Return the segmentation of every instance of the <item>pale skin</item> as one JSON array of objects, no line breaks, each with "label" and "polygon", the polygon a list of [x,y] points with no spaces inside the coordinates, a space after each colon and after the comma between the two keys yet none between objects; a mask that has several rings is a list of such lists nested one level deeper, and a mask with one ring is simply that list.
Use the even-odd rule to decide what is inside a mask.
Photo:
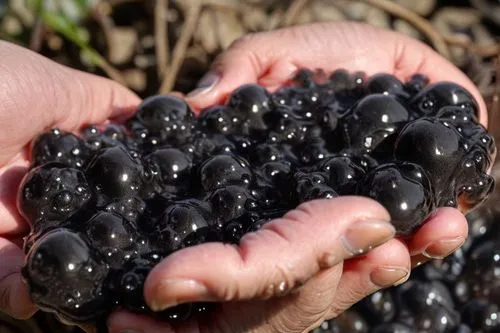
[{"label": "pale skin", "polygon": [[[142,333],[165,332],[188,333],[287,332],[303,332],[318,325],[322,320],[332,318],[368,294],[406,280],[412,264],[448,255],[461,245],[467,234],[467,221],[457,209],[440,208],[411,239],[405,241],[395,238],[387,211],[374,201],[357,197],[343,197],[330,200],[319,200],[304,204],[256,232],[245,236],[239,246],[206,244],[182,250],[162,261],[149,275],[145,288],[145,299],[152,308],[159,309],[190,301],[225,301],[218,311],[202,322],[195,319],[175,327],[143,317],[123,312],[114,313],[108,320],[111,333],[128,330]],[[14,194],[28,165],[26,145],[41,131],[55,126],[72,131],[85,124],[102,122],[109,118],[128,116],[140,101],[138,97],[116,83],[64,67],[24,49],[2,42],[0,48],[2,79],[0,93],[0,294],[0,309],[15,317],[28,318],[36,310],[20,277],[23,255],[20,245],[29,228],[16,212]],[[218,58],[205,85],[185,98],[197,110],[223,101],[232,90],[244,83],[259,83],[274,91],[300,67],[324,68],[327,72],[339,68],[371,74],[382,72],[393,73],[403,81],[416,72],[428,75],[432,81],[454,81],[471,91],[480,105],[480,120],[486,126],[486,107],[477,90],[465,75],[425,45],[400,34],[354,23],[309,25],[247,36],[236,42]],[[353,250],[375,248],[362,256],[353,256]]]}]

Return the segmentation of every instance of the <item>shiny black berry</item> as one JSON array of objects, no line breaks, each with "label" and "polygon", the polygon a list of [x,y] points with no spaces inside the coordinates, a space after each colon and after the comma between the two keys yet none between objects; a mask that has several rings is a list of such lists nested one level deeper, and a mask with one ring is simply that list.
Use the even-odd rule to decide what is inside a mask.
[{"label": "shiny black berry", "polygon": [[109,306],[112,301],[105,289],[105,283],[108,273],[108,269],[102,259],[83,237],[67,229],[58,229],[43,236],[34,244],[27,256],[27,266],[23,269],[23,274],[28,283],[31,295],[36,303],[43,308],[53,311],[67,320],[81,322],[91,321],[109,311]]},{"label": "shiny black berry", "polygon": [[92,200],[93,194],[86,177],[81,170],[72,168],[55,162],[42,165],[31,170],[25,177],[21,188],[18,195],[18,207],[23,216],[31,223],[43,222],[49,224],[59,223],[64,221],[69,218],[80,210],[85,208]]},{"label": "shiny black berry", "polygon": [[34,167],[50,162],[57,162],[71,167],[80,168],[84,167],[90,156],[90,150],[83,140],[71,133],[64,132],[57,128],[50,131],[39,136],[33,143],[31,149],[31,155]]},{"label": "shiny black berry", "polygon": [[86,170],[87,177],[91,179],[95,190],[102,200],[108,201],[136,195],[142,188],[145,179],[144,170],[142,163],[123,147],[117,146],[115,147],[107,148],[100,151],[92,160],[89,164]]},{"label": "shiny black berry", "polygon": [[200,181],[201,185],[205,191],[211,191],[223,186],[232,185],[248,186],[252,180],[252,172],[248,162],[244,159],[235,155],[225,154],[221,154],[208,159],[201,165],[199,173],[200,175]]},{"label": "shiny black berry", "polygon": [[382,165],[369,172],[363,180],[359,183],[358,194],[372,198],[381,203],[389,212],[391,217],[391,221],[396,228],[398,234],[405,235],[410,235],[426,219],[436,206],[432,185],[424,169],[416,164],[408,163],[395,163]]}]

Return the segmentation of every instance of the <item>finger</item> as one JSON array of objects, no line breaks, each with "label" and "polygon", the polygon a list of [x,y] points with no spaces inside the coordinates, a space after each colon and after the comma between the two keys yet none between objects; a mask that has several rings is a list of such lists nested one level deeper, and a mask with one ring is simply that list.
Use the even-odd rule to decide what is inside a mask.
[{"label": "finger", "polygon": [[[155,320],[150,317],[123,311],[119,311],[110,315],[107,322],[108,323],[109,333],[123,333],[127,332],[132,333],[155,333],[159,332],[164,333],[174,333],[174,331],[170,325],[166,323]],[[179,333],[177,330],[175,333]]]},{"label": "finger", "polygon": [[22,251],[16,246],[5,239],[0,238],[0,256],[2,259],[0,262],[0,311],[3,311],[13,317],[21,319],[26,319],[30,317],[36,312],[36,308],[32,302],[26,284],[22,281],[20,272],[24,262],[24,256]]},{"label": "finger", "polygon": [[219,305],[218,311],[208,316],[193,318],[186,322],[173,325],[143,316],[133,315],[123,312],[112,314],[107,322],[111,333],[134,332],[147,333],[151,332],[200,333],[239,333],[252,332],[256,333],[279,332],[305,332],[317,326],[324,318],[326,309],[329,309],[333,301],[335,289],[342,273],[342,265],[340,264],[323,271],[314,276],[303,286],[293,293],[283,297],[265,301],[252,300],[248,301],[223,303]]},{"label": "finger", "polygon": [[0,84],[0,124],[10,124],[1,128],[0,135],[0,166],[5,164],[15,155],[38,133],[52,126],[59,126],[66,130],[72,130],[85,123],[101,122],[110,117],[130,113],[139,102],[139,98],[129,90],[110,80],[65,67],[54,62],[34,52],[1,40],[0,45],[0,71],[3,79]]},{"label": "finger", "polygon": [[410,76],[416,73],[421,73],[427,75],[431,82],[448,81],[456,83],[462,86],[469,91],[477,102],[479,107],[479,119],[483,125],[487,127],[488,120],[486,104],[480,92],[473,82],[469,79],[467,75],[446,59],[440,55],[430,47],[422,42],[401,33],[393,32],[388,32],[391,36],[393,48],[394,70],[394,75],[406,81]]},{"label": "finger", "polygon": [[291,75],[299,68],[321,68],[328,72],[341,68],[351,71],[363,71],[370,75],[382,72],[393,73],[402,80],[406,80],[413,74],[419,72],[428,76],[432,82],[439,81],[452,81],[463,86],[473,94],[480,107],[480,118],[485,126],[487,121],[485,104],[478,90],[468,77],[451,63],[424,44],[403,34],[359,23],[347,22],[338,23],[318,23],[281,29],[248,35],[238,40],[217,58],[210,73],[200,81],[200,87],[187,96],[188,101],[196,108],[204,108],[223,101],[228,94],[242,84],[258,82],[268,87],[276,87],[289,80]]},{"label": "finger", "polygon": [[432,259],[442,259],[457,250],[464,242],[468,233],[468,225],[465,216],[456,209],[447,207],[438,209],[434,215],[430,217],[428,221],[416,232],[408,243],[411,255],[421,254]]},{"label": "finger", "polygon": [[28,161],[20,153],[15,159],[10,162],[8,167],[0,167],[0,235],[6,236],[7,235],[11,236],[15,234],[22,234],[27,232],[29,228],[28,224],[23,219],[18,212],[17,205],[17,192],[24,176],[28,169]]},{"label": "finger", "polygon": [[226,332],[236,333],[253,332],[257,333],[278,332],[308,332],[319,325],[325,319],[327,310],[331,308],[335,298],[335,294],[342,272],[342,263],[322,271],[315,275],[299,289],[286,296],[266,301],[248,301],[233,303],[223,303],[221,311],[209,321],[198,321],[198,331],[190,331],[181,325],[179,333],[198,332],[202,333],[217,332],[217,328],[224,327]]},{"label": "finger", "polygon": [[241,300],[257,298],[268,298],[282,294],[306,281],[322,268],[331,267],[346,258],[366,251],[386,241],[394,236],[394,227],[388,222],[390,218],[386,210],[379,204],[367,198],[345,196],[329,200],[317,200],[305,203],[286,214],[283,218],[275,220],[256,232],[245,235],[238,246],[211,243],[184,249],[171,255],[153,269],[145,283],[145,299],[152,309],[159,310],[181,303],[193,301],[218,301]]},{"label": "finger", "polygon": [[335,293],[334,301],[327,316],[327,320],[335,317],[362,299],[378,290],[402,283],[409,278],[411,265],[410,256],[406,247],[400,240],[393,239],[373,250],[361,257],[348,260],[344,262],[344,269]]}]

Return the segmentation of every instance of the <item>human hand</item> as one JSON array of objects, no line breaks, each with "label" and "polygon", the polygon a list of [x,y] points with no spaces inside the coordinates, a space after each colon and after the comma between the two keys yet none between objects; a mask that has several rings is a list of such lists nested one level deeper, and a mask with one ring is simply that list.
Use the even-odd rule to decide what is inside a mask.
[{"label": "human hand", "polygon": [[0,85],[0,259],[0,310],[16,318],[29,318],[37,309],[32,303],[26,285],[22,282],[20,271],[24,263],[24,254],[22,250],[22,238],[30,228],[18,213],[16,206],[16,193],[21,180],[29,166],[27,144],[41,132],[55,126],[67,131],[73,131],[85,124],[102,122],[109,118],[130,114],[140,101],[137,96],[112,81],[68,68],[55,63],[33,52],[6,42],[0,42],[0,71],[2,78]]},{"label": "human hand", "polygon": [[[320,200],[304,204],[281,219],[273,221],[257,232],[245,236],[238,247],[215,244],[206,244],[182,250],[168,257],[153,270],[146,283],[145,296],[149,305],[157,309],[192,301],[225,301],[213,316],[173,326],[135,315],[117,313],[110,318],[109,325],[113,333],[128,329],[134,332],[199,332],[203,333],[250,332],[305,332],[326,319],[332,318],[370,293],[407,279],[411,264],[448,255],[461,245],[467,236],[467,222],[458,209],[440,208],[411,239],[406,241],[391,239],[389,229],[379,220],[388,221],[389,216],[381,206],[364,198],[341,197],[325,201]],[[223,102],[228,94],[243,83],[258,83],[273,91],[287,81],[299,68],[321,68],[328,72],[341,67],[351,71],[363,71],[370,75],[381,72],[392,73],[403,80],[417,72],[425,74],[433,81],[449,80],[460,84],[473,93],[480,106],[480,120],[486,125],[486,109],[479,93],[465,75],[425,45],[403,35],[359,24],[342,23],[338,24],[316,24],[251,35],[236,42],[216,60],[212,72],[200,81],[200,88],[186,96],[191,105],[199,109]],[[353,256],[341,246],[348,234],[355,234],[364,249],[381,245],[367,254],[343,261]],[[359,227],[355,222],[362,218],[379,221],[376,227],[365,224],[354,233],[348,230]],[[302,285],[301,289],[291,291],[295,286]],[[323,258],[332,258],[326,265]],[[379,237],[384,229],[384,237]]]}]

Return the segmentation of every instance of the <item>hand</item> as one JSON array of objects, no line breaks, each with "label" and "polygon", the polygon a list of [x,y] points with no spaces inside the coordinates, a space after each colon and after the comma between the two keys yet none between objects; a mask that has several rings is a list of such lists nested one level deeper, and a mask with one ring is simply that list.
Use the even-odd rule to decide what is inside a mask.
[{"label": "hand", "polygon": [[55,126],[68,131],[75,130],[85,124],[102,122],[111,117],[130,114],[140,101],[135,95],[114,82],[64,67],[30,51],[6,42],[0,42],[0,72],[2,77],[0,93],[0,259],[0,310],[16,318],[28,318],[37,310],[32,303],[26,286],[21,280],[20,270],[25,261],[22,249],[22,238],[30,228],[17,212],[16,203],[16,193],[21,180],[28,168],[27,153],[27,144],[40,132]]},{"label": "hand", "polygon": [[[375,202],[358,197],[341,197],[330,200],[308,202],[265,226],[262,230],[245,236],[238,247],[216,244],[206,244],[182,250],[165,259],[150,273],[145,288],[145,297],[151,308],[160,309],[191,301],[225,301],[216,313],[207,319],[190,321],[175,327],[136,315],[117,313],[110,318],[109,325],[113,333],[128,329],[134,332],[199,332],[203,333],[274,332],[306,332],[326,319],[332,318],[364,297],[380,288],[407,280],[411,265],[433,258],[442,258],[461,246],[467,235],[467,224],[463,215],[456,209],[441,207],[407,243],[391,238],[387,212]],[[341,23],[337,24],[317,24],[250,35],[236,42],[216,60],[212,72],[200,81],[200,87],[187,96],[189,103],[199,109],[223,102],[227,95],[238,86],[247,83],[260,83],[272,91],[288,80],[298,68],[322,68],[329,72],[339,68],[355,71],[364,71],[369,75],[381,72],[393,73],[402,80],[417,72],[428,75],[432,81],[450,80],[462,85],[473,93],[480,105],[482,123],[486,125],[486,109],[479,93],[463,73],[422,43],[400,34],[359,24]],[[365,255],[352,258],[353,250],[366,249],[379,246]]]}]

